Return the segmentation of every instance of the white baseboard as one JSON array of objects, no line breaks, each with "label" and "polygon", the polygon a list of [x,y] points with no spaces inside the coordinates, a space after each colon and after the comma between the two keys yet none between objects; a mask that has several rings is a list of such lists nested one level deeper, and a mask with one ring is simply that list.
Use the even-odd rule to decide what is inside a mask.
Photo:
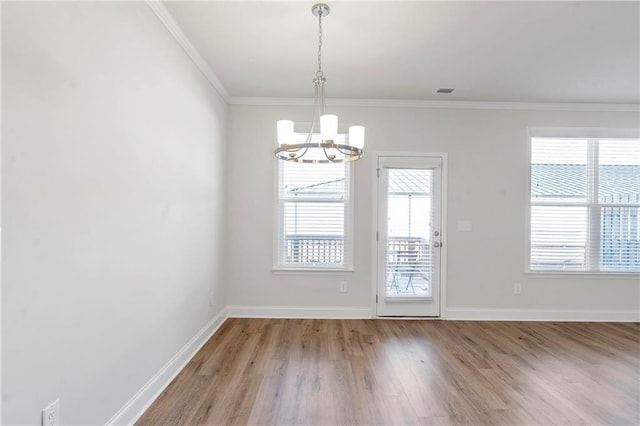
[{"label": "white baseboard", "polygon": [[602,322],[640,322],[640,312],[632,310],[614,310],[610,311],[602,310],[533,310],[525,309],[521,310],[511,309],[488,309],[466,308],[447,308],[446,313],[446,320],[453,320],[492,321],[549,321]]},{"label": "white baseboard", "polygon": [[131,425],[135,423],[162,392],[181,371],[193,357],[226,320],[227,316],[226,307],[212,319],[164,366],[107,422],[107,425]]},{"label": "white baseboard", "polygon": [[308,319],[370,319],[374,317],[371,308],[357,307],[292,307],[270,306],[236,306],[227,306],[227,313],[228,317],[243,318],[285,318]]},{"label": "white baseboard", "polygon": [[[449,320],[506,321],[561,321],[592,322],[640,322],[640,311],[628,310],[561,310],[499,309],[467,308],[448,308],[443,319]],[[227,307],[227,317],[236,318],[272,318],[321,319],[366,319],[375,318],[375,314],[371,308],[355,307],[294,307],[272,306],[247,306],[233,305]]]}]

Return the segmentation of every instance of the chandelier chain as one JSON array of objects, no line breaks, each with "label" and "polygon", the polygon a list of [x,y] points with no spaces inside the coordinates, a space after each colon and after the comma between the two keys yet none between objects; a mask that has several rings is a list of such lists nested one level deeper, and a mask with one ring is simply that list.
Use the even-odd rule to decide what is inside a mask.
[{"label": "chandelier chain", "polygon": [[321,64],[321,59],[322,37],[322,9],[320,9],[318,15],[319,26],[318,45],[318,70],[316,74],[318,77],[322,77],[323,75]]}]

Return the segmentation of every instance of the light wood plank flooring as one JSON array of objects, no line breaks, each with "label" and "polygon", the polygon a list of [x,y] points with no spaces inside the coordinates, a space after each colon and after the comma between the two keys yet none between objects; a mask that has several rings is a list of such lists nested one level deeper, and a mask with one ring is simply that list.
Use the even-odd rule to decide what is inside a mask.
[{"label": "light wood plank flooring", "polygon": [[139,425],[235,424],[312,425],[384,425],[443,424],[496,425],[609,424],[613,425],[640,424],[640,324],[370,320],[315,320],[229,319],[158,398],[139,421]]}]

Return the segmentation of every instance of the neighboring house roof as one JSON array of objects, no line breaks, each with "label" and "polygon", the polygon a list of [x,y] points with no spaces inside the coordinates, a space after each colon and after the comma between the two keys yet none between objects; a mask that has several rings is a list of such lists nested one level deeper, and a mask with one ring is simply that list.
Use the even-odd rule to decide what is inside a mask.
[{"label": "neighboring house roof", "polygon": [[393,176],[389,180],[389,193],[393,195],[426,195],[430,194],[431,179],[425,170],[415,169],[392,169]]},{"label": "neighboring house roof", "polygon": [[[423,170],[413,169],[404,169],[400,172],[396,171],[391,179],[389,179],[389,193],[395,195],[428,195],[430,192],[430,181],[425,181],[425,175]],[[289,192],[301,195],[342,193],[344,190],[344,178],[342,178],[288,189]]]},{"label": "neighboring house roof", "polygon": [[343,178],[320,182],[297,187],[287,188],[287,191],[299,195],[312,195],[329,194],[344,193],[344,178]]},{"label": "neighboring house roof", "polygon": [[[587,169],[586,165],[566,164],[533,164],[531,174],[531,185],[532,197],[546,198],[553,197],[585,197],[587,185]],[[601,165],[599,176],[599,196],[604,197],[611,197],[619,195],[633,197],[637,200],[640,195],[640,165]]]},{"label": "neighboring house roof", "polygon": [[[587,186],[587,169],[586,165],[570,164],[533,164],[531,178],[532,196],[542,198],[573,197],[584,197]],[[640,165],[602,165],[600,169],[599,182],[599,194],[603,197],[609,197],[617,195],[628,195],[640,197]],[[423,171],[419,170],[405,169],[400,173],[394,173],[393,179],[389,179],[389,193],[396,195],[426,195],[430,193],[429,182],[425,182]],[[302,195],[319,194],[332,194],[344,192],[344,179],[342,178],[289,189],[289,192]]]}]

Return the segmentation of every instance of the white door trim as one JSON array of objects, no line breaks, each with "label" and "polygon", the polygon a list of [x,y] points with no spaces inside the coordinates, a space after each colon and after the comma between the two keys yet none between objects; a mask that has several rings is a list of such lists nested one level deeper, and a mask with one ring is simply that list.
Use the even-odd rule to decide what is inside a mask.
[{"label": "white door trim", "polygon": [[446,319],[447,314],[446,303],[446,291],[448,239],[447,202],[448,186],[448,154],[445,152],[403,152],[377,151],[373,153],[372,182],[372,198],[373,204],[371,256],[373,260],[372,264],[371,279],[372,284],[371,289],[371,309],[374,318],[378,318],[377,313],[377,300],[376,302],[377,290],[378,257],[377,250],[378,212],[378,165],[380,157],[439,157],[442,161],[442,192],[441,197],[442,213],[441,217],[442,229],[441,271],[440,296],[440,315],[439,319]]}]

